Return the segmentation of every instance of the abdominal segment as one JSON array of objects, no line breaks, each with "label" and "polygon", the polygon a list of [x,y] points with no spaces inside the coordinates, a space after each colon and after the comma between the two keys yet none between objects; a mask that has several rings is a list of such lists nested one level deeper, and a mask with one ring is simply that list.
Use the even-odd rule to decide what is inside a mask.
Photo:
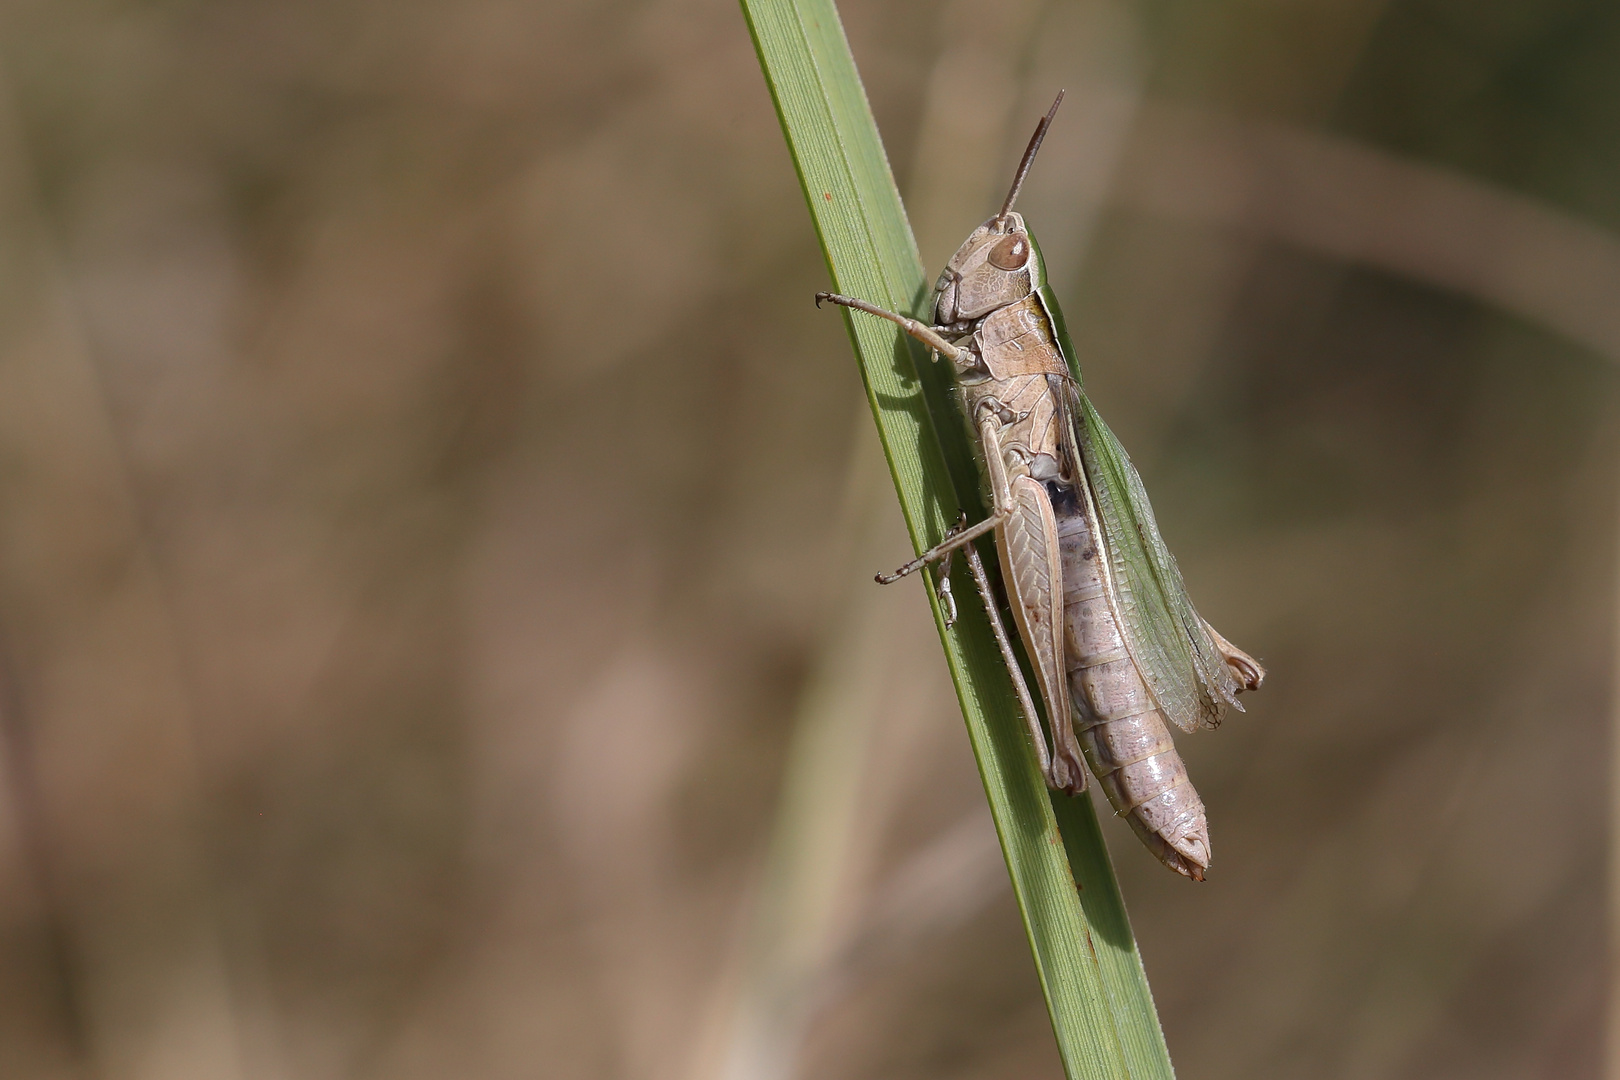
[{"label": "abdominal segment", "polygon": [[1211,859],[1205,810],[1174,747],[1167,724],[1130,657],[1106,596],[1099,554],[1085,515],[1073,512],[1058,521],[1066,612],[1065,655],[1070,692],[1075,709],[1073,720],[1085,758],[1117,813],[1126,816],[1134,831],[1166,866],[1199,881]]}]

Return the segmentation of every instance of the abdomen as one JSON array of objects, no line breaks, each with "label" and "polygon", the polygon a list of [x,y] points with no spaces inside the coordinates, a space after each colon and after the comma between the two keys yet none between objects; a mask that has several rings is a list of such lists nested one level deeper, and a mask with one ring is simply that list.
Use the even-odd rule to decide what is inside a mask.
[{"label": "abdomen", "polygon": [[1146,846],[1169,868],[1200,881],[1211,858],[1206,813],[1171,739],[1168,726],[1130,656],[1108,603],[1093,531],[1083,514],[1073,513],[1058,520],[1064,586],[1066,667],[1075,713],[1073,720],[1086,761],[1117,813],[1125,817]]}]

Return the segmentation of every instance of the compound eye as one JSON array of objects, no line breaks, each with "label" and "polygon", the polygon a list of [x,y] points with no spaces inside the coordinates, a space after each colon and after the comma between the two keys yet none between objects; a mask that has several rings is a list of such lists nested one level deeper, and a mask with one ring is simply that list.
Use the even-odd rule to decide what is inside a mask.
[{"label": "compound eye", "polygon": [[1030,253],[1030,246],[1026,233],[1012,233],[997,242],[987,257],[990,264],[1003,271],[1015,271],[1024,267],[1028,261]]}]

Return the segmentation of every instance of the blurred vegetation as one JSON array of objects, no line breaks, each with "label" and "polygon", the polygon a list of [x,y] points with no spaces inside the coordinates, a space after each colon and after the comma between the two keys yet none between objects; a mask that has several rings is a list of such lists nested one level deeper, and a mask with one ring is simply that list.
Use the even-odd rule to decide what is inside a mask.
[{"label": "blurred vegetation", "polygon": [[[846,622],[852,580],[905,558],[900,520],[855,553],[846,523],[865,417],[841,325],[809,302],[826,278],[741,18],[730,3],[27,3],[0,5],[0,1069],[5,1077],[689,1077],[714,1075],[799,697]],[[1021,204],[1047,249],[1094,398],[1137,459],[1201,610],[1274,673],[1247,715],[1181,745],[1210,810],[1215,866],[1202,888],[1173,878],[1105,821],[1172,1053],[1182,1077],[1579,1077],[1599,1074],[1605,1017],[1617,476],[1615,276],[1618,15],[1599,3],[903,2],[842,11],[929,268],[988,210],[979,170],[1000,178],[1057,84],[1072,94]],[[911,592],[878,624],[888,653],[855,772],[855,835],[833,899],[824,985],[791,1070],[805,1077],[1059,1075],[1049,1028],[922,597]]]}]

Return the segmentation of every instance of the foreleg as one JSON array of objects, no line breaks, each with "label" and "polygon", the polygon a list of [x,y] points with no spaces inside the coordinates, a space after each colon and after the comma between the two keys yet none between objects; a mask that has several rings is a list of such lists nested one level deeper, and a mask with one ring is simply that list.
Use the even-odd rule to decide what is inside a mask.
[{"label": "foreleg", "polygon": [[970,365],[973,361],[973,354],[967,349],[951,343],[943,336],[942,331],[951,331],[952,327],[933,327],[912,318],[882,309],[863,300],[835,293],[819,292],[815,297],[818,308],[823,301],[862,311],[893,322],[913,337],[927,345],[931,350],[949,357],[960,366]]}]

